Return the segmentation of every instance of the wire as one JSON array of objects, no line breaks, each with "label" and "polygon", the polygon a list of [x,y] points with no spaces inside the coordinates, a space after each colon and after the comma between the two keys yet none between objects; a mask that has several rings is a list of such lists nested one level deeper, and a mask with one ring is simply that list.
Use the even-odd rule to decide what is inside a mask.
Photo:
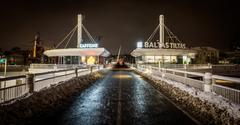
[{"label": "wire", "polygon": [[[171,42],[174,42],[174,40],[173,40],[171,35],[170,34],[168,30],[166,30],[168,35],[171,40]],[[165,26],[164,25],[164,27],[165,27]]]},{"label": "wire", "polygon": [[178,42],[182,43],[178,38],[177,36],[172,33],[174,32],[170,32],[172,31],[165,25],[164,24],[165,29],[169,31],[176,39]]},{"label": "wire", "polygon": [[64,37],[62,41],[57,44],[56,48],[58,48],[68,37],[74,30],[77,26],[77,25]]},{"label": "wire", "polygon": [[92,43],[96,43],[92,36],[91,35],[82,23],[82,26],[87,35],[91,41]]},{"label": "wire", "polygon": [[65,49],[67,47],[71,39],[75,32],[77,28],[78,27],[75,27],[73,32],[72,33],[65,46]]},{"label": "wire", "polygon": [[152,40],[153,37],[156,33],[160,25],[158,25],[150,36],[147,40],[146,42],[150,42],[148,41]]}]

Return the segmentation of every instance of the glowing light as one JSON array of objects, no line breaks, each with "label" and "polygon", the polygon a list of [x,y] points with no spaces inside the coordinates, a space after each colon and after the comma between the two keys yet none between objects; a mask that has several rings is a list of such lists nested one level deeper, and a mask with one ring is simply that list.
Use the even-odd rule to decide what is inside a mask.
[{"label": "glowing light", "polygon": [[87,60],[87,64],[91,64],[89,65],[94,64],[95,64],[96,61],[94,57],[92,56],[90,56]]},{"label": "glowing light", "polygon": [[131,75],[127,75],[123,74],[125,75],[121,74],[121,76],[119,73],[118,75],[114,75],[111,77],[115,78],[124,79],[132,78],[132,76]]},{"label": "glowing light", "polygon": [[81,59],[82,62],[85,62],[86,58],[85,56],[82,56]]},{"label": "glowing light", "polygon": [[142,48],[143,46],[143,42],[139,41],[138,43],[137,41],[137,48]]}]

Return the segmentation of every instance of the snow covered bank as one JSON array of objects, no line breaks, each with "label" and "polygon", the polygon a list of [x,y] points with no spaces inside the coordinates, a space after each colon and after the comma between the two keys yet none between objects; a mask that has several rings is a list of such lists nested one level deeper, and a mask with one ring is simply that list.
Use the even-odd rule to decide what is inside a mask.
[{"label": "snow covered bank", "polygon": [[78,94],[79,93],[85,88],[89,86],[90,84],[103,77],[106,72],[104,71],[100,71],[91,74],[78,77],[65,81],[63,83],[49,87],[38,92],[34,92],[34,93],[28,96],[28,98],[24,98],[15,101],[6,105],[0,105],[0,125],[5,124],[3,125],[12,124],[23,124],[30,119],[34,118],[38,118],[45,115],[48,115],[48,113],[53,112],[64,105],[69,103],[71,100],[74,94]]},{"label": "snow covered bank", "polygon": [[230,125],[234,124],[239,125],[240,123],[240,106],[231,102],[228,100],[214,93],[210,92],[203,92],[199,90],[181,83],[177,82],[167,79],[159,77],[149,73],[148,74],[138,71],[137,72],[141,74],[146,78],[152,81],[152,85],[154,86],[169,97],[182,108],[198,119],[198,120],[204,124],[223,124]]}]

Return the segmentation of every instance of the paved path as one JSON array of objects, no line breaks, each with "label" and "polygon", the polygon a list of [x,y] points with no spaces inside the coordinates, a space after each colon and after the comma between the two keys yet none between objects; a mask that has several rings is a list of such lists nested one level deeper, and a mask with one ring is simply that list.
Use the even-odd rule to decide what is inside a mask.
[{"label": "paved path", "polygon": [[196,124],[187,116],[170,102],[158,91],[149,84],[142,78],[138,75],[132,72],[126,71],[110,71],[104,79],[100,80],[95,83],[90,87],[82,92],[74,101],[71,105],[53,116],[44,119],[36,123],[42,124],[46,124],[48,123],[56,125],[58,124],[63,125],[81,125],[104,124],[125,125],[129,124],[136,125],[174,125],[179,124],[188,125],[192,125]]}]

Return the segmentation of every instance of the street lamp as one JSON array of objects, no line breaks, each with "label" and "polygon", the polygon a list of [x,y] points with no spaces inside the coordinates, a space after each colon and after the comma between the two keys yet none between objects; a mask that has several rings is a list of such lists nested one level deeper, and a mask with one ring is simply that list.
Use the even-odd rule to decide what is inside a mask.
[{"label": "street lamp", "polygon": [[0,64],[4,63],[5,64],[4,69],[4,77],[6,77],[7,69],[7,58],[1,58],[0,60]]}]

